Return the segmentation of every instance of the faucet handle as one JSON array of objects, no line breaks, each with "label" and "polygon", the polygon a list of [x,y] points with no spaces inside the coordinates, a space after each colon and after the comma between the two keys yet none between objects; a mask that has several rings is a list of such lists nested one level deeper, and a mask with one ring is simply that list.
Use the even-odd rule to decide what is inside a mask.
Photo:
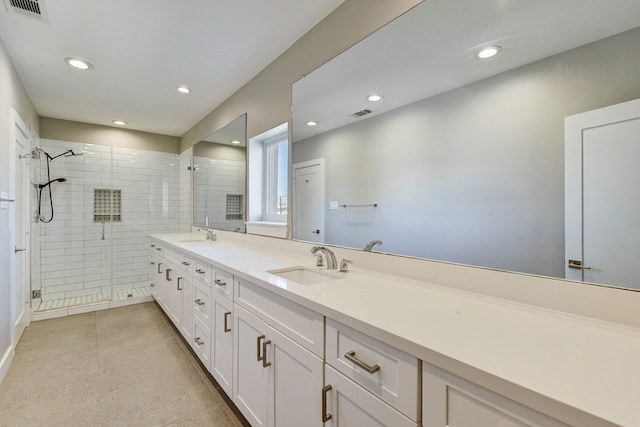
[{"label": "faucet handle", "polygon": [[316,265],[317,267],[321,267],[324,266],[324,262],[322,253],[316,253]]},{"label": "faucet handle", "polygon": [[340,272],[349,272],[348,266],[349,264],[353,264],[353,261],[351,260],[346,259],[342,259],[340,263],[339,273]]}]

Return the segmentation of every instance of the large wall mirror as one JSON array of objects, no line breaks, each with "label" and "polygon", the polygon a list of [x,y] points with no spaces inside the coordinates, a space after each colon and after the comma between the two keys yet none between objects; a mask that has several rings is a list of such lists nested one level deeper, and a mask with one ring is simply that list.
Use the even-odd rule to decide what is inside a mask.
[{"label": "large wall mirror", "polygon": [[[633,0],[541,0],[531,1],[475,0],[427,0],[293,85],[292,174],[313,165],[321,183],[308,195],[300,185],[293,188],[293,237],[298,240],[317,241],[354,248],[378,251],[553,277],[565,278],[567,263],[565,258],[564,117],[640,98],[640,2]],[[483,47],[496,46],[497,55],[482,59],[478,55]],[[640,288],[634,285],[603,282],[609,285]],[[630,207],[640,212],[637,197]],[[296,203],[295,199],[317,201]],[[637,236],[630,244],[639,245]]]},{"label": "large wall mirror", "polygon": [[244,222],[246,217],[246,115],[243,115],[193,146],[193,226],[207,227],[230,231],[245,232]]}]

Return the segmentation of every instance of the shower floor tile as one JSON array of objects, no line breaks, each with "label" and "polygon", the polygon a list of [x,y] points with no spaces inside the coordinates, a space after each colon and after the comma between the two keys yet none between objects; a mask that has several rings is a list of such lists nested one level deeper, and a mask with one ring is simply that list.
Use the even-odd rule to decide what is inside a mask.
[{"label": "shower floor tile", "polygon": [[64,309],[81,306],[85,306],[112,301],[120,301],[132,298],[140,298],[149,297],[151,294],[151,287],[147,286],[148,287],[142,287],[130,289],[124,289],[113,291],[113,298],[108,294],[98,294],[61,299],[46,301],[41,301],[39,305],[34,308],[34,312],[39,312]]}]

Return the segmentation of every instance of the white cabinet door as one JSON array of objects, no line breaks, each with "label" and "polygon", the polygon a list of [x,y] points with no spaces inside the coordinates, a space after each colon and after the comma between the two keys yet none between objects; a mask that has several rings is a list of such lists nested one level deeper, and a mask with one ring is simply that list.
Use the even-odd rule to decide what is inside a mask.
[{"label": "white cabinet door", "polygon": [[159,276],[157,272],[158,270],[158,258],[152,250],[150,254],[149,271],[149,281],[151,289],[151,294],[156,301],[158,300],[158,289],[159,291],[158,280]]},{"label": "white cabinet door", "polygon": [[178,330],[182,330],[183,316],[183,304],[181,291],[183,279],[180,269],[174,264],[166,261],[168,265],[166,265],[164,278],[165,280],[164,284],[165,294],[164,302],[167,309],[167,313]]},{"label": "white cabinet door", "polygon": [[364,426],[417,427],[416,423],[412,421],[390,406],[332,368],[326,364],[325,369],[325,387],[323,391],[322,402],[326,405],[324,416],[326,420],[325,427],[359,427]]},{"label": "white cabinet door", "polygon": [[233,402],[253,427],[268,425],[268,402],[267,389],[271,372],[268,365],[263,359],[266,348],[266,335],[269,327],[262,321],[237,305],[234,309],[235,349],[234,357],[235,359],[233,387]]},{"label": "white cabinet door", "polygon": [[511,427],[536,426],[543,427],[567,427],[567,425],[534,410],[427,363],[423,361],[423,427],[443,427],[447,426],[464,427],[490,426]]},{"label": "white cabinet door", "polygon": [[242,308],[236,305],[234,320],[236,347],[235,358],[236,362],[233,389],[233,401],[252,426],[323,426],[320,401],[322,386],[322,360],[308,351]]},{"label": "white cabinet door", "polygon": [[227,394],[232,397],[233,359],[233,303],[219,294],[213,293],[212,304],[212,316],[213,320],[212,329],[211,368],[211,373],[218,383]]},{"label": "white cabinet door", "polygon": [[192,333],[191,320],[193,316],[193,281],[191,275],[184,272],[180,275],[181,279],[178,285],[179,298],[182,308],[182,317],[181,332],[187,342],[192,343]]},{"label": "white cabinet door", "polygon": [[266,346],[266,358],[270,366],[272,373],[269,379],[268,395],[269,399],[269,426],[314,426],[323,427],[321,400],[321,395],[323,383],[323,361],[312,353],[274,329],[270,327],[266,339],[272,342]]}]

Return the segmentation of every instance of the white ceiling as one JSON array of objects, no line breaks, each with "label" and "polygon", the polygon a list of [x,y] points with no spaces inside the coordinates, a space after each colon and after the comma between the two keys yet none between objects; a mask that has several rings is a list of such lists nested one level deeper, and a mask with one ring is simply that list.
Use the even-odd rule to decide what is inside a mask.
[{"label": "white ceiling", "polygon": [[[295,83],[293,87],[293,138],[297,141],[427,98],[588,43],[640,26],[640,0],[429,0],[421,3],[380,30]],[[491,60],[480,61],[474,55],[477,50],[486,45],[500,45],[503,51]],[[373,93],[383,93],[383,102],[373,103],[367,101],[367,96]],[[366,108],[372,110],[371,114],[356,119],[352,114]],[[311,128],[304,124],[309,120],[315,120],[320,124]]]},{"label": "white ceiling", "polygon": [[[0,35],[40,116],[111,126],[112,120],[120,119],[129,123],[126,128],[180,137],[206,115],[269,64],[344,0],[196,0],[186,1],[148,0],[39,0],[44,7],[48,23],[11,12],[0,5]],[[94,68],[88,71],[73,70],[64,61],[64,57],[80,57],[92,63]],[[184,84],[193,90],[188,96],[178,93],[176,88]]]}]

